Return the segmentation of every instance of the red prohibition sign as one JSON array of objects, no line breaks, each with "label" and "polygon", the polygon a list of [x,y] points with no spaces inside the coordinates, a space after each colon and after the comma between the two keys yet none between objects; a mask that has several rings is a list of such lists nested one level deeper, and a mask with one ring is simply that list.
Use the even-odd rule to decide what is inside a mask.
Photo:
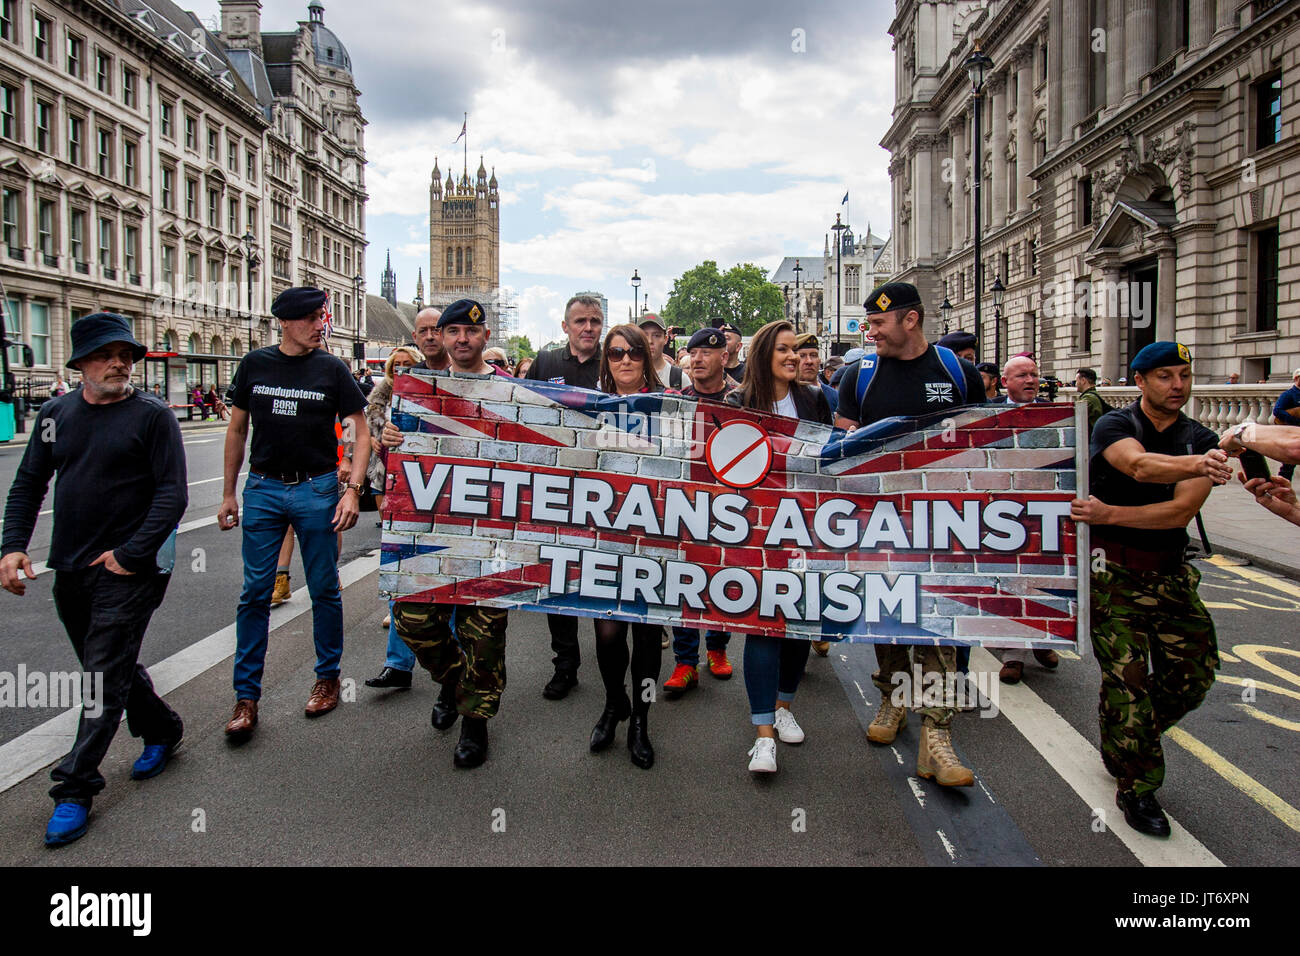
[{"label": "red prohibition sign", "polygon": [[706,440],[705,459],[712,474],[721,482],[735,488],[749,488],[761,482],[772,468],[773,450],[769,436],[750,422],[734,421],[720,427]]}]

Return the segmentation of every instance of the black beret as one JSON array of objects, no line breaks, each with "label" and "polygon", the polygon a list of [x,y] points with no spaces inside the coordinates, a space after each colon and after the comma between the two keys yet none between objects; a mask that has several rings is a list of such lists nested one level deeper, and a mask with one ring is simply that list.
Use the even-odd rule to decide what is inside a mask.
[{"label": "black beret", "polygon": [[941,337],[936,344],[949,349],[955,352],[959,352],[968,349],[975,349],[977,344],[976,336],[969,332],[958,330]]},{"label": "black beret", "polygon": [[992,375],[1000,378],[1000,372],[996,364],[988,362],[978,363],[976,367],[979,372]]},{"label": "black beret", "polygon": [[867,314],[878,314],[900,309],[917,307],[921,305],[921,300],[915,285],[903,282],[888,282],[873,290],[864,304]]},{"label": "black beret", "polygon": [[689,341],[687,347],[688,351],[698,348],[706,348],[721,349],[726,347],[725,338],[720,329],[712,328],[706,328],[695,331]]},{"label": "black beret", "polygon": [[1189,350],[1180,343],[1169,341],[1157,341],[1146,346],[1138,352],[1130,365],[1134,372],[1146,372],[1152,369],[1167,366],[1190,365],[1192,360]]},{"label": "black beret", "polygon": [[277,295],[270,310],[275,317],[284,320],[295,320],[309,317],[324,304],[328,296],[325,291],[311,287],[291,287]]},{"label": "black beret", "polygon": [[715,319],[712,323],[713,327],[721,330],[725,332],[729,332],[743,337],[739,328],[735,325],[720,319]]},{"label": "black beret", "polygon": [[487,318],[484,310],[480,303],[471,299],[458,299],[444,310],[437,324],[438,329],[452,324],[469,325],[486,325]]},{"label": "black beret", "polygon": [[806,349],[818,349],[819,344],[815,334],[809,332],[797,335],[795,342],[795,350],[798,351]]}]

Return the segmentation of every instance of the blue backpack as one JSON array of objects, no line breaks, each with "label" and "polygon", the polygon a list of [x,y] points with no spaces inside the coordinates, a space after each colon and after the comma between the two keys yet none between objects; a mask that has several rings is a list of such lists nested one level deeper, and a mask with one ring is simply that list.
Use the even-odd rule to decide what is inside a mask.
[{"label": "blue backpack", "polygon": [[[945,347],[936,345],[935,349],[945,369],[955,385],[961,397],[961,405],[968,402],[966,378],[960,360],[953,351]],[[865,356],[860,360],[856,388],[856,397],[859,408],[873,381],[878,359],[874,352]]]}]

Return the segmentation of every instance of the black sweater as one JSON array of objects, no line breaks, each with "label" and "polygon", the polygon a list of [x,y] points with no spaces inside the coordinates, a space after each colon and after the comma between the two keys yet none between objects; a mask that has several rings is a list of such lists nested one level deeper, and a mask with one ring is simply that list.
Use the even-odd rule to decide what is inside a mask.
[{"label": "black sweater", "polygon": [[113,550],[115,559],[127,572],[156,572],[155,556],[184,513],[188,503],[186,460],[178,422],[170,409],[157,398],[137,391],[119,402],[94,406],[83,399],[80,388],[43,404],[7,499],[0,555],[26,551],[51,477],[57,472],[52,540],[47,565],[54,570],[77,570],[91,565],[104,551]]}]

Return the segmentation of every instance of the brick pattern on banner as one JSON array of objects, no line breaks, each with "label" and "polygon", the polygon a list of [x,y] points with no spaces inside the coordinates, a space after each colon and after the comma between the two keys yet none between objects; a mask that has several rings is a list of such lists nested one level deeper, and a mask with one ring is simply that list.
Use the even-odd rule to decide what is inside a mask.
[{"label": "brick pattern on banner", "polygon": [[889,419],[848,435],[827,427],[704,401],[654,394],[616,398],[560,384],[418,371],[397,377],[390,419],[407,437],[388,457],[379,589],[395,599],[460,603],[797,637],[872,642],[1071,646],[1076,640],[1078,584],[1075,529],[1068,516],[1075,489],[1074,409],[1066,404],[976,406],[913,419]]}]

